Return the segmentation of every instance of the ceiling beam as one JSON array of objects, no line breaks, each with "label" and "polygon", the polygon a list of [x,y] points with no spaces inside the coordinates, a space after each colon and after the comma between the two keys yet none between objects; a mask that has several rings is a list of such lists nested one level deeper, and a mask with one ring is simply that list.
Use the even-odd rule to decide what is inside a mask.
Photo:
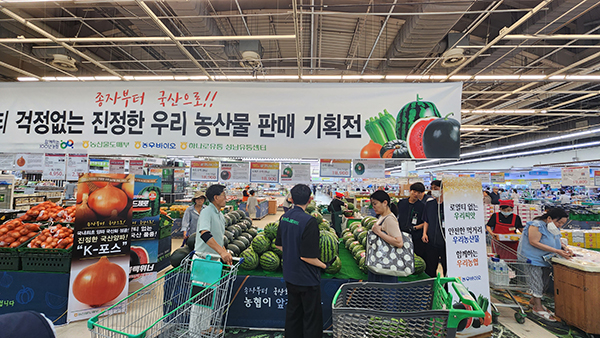
[{"label": "ceiling beam", "polygon": [[251,40],[286,40],[295,39],[297,35],[267,35],[241,36],[235,35],[237,36],[201,36],[173,37],[173,39],[169,37],[91,37],[67,38],[0,38],[0,43],[78,43],[105,42],[123,43],[138,42],[154,42],[161,43],[173,41],[175,42],[198,41],[228,41]]}]

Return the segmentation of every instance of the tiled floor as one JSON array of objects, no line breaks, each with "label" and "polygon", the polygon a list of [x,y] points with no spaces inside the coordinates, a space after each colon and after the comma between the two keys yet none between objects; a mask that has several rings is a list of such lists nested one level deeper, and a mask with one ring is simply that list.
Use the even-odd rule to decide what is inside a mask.
[{"label": "tiled floor", "polygon": [[[514,336],[506,333],[506,329],[510,330],[519,337],[551,338],[549,337],[556,337],[527,318],[525,324],[517,324],[514,318],[514,310],[506,308],[500,308],[501,315],[499,320],[502,325],[497,327],[494,331],[494,337],[500,337],[511,338]],[[87,327],[87,321],[78,321],[56,328],[57,338],[76,338],[89,337],[90,333]],[[282,213],[280,210],[276,215],[269,215],[261,220],[256,220],[253,224],[260,228],[264,228],[267,223],[278,220]],[[181,247],[181,239],[173,239],[172,244],[173,249]],[[322,204],[326,203],[327,199],[324,195],[318,196],[318,203]]]}]

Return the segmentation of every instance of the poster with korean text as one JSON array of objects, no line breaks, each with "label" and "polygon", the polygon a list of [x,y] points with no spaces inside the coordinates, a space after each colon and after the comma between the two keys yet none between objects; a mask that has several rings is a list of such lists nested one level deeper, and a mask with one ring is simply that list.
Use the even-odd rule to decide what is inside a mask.
[{"label": "poster with korean text", "polygon": [[250,182],[257,183],[279,183],[279,167],[280,163],[276,162],[251,162],[250,167]]},{"label": "poster with korean text", "polygon": [[65,180],[66,174],[66,154],[45,154],[44,161],[44,165],[42,177],[43,180]]},{"label": "poster with korean text", "polygon": [[[485,299],[490,300],[489,283],[487,261],[486,236],[483,201],[481,197],[481,182],[477,179],[469,177],[458,177],[448,178],[443,179],[443,192],[444,216],[448,277],[459,277],[466,288],[474,294],[476,302]],[[492,331],[492,325],[484,325],[485,320],[480,320],[480,328],[470,327],[459,333],[459,337],[469,337]],[[489,306],[484,312],[492,313]]]},{"label": "poster with korean text", "polygon": [[130,160],[129,163],[129,174],[139,175],[143,175],[144,161],[145,160]]},{"label": "poster with korean text", "polygon": [[358,159],[354,159],[352,169],[352,177],[359,178],[385,178],[385,160]]},{"label": "poster with korean text", "polygon": [[[460,132],[462,83],[293,83],[165,81],[157,82],[111,81],[97,82],[0,83],[3,108],[0,115],[11,117],[0,119],[0,140],[15,152],[84,152],[93,155],[134,154],[226,157],[275,158],[326,158],[413,159],[436,158],[458,158],[460,153]],[[69,100],[64,100],[64,93],[69,93]]]},{"label": "poster with korean text", "polygon": [[66,180],[71,181],[75,181],[79,179],[79,177],[88,172],[89,168],[88,161],[88,154],[69,154],[67,159]]},{"label": "poster with korean text", "polygon": [[203,181],[214,182],[218,181],[219,169],[219,161],[191,161],[190,166],[190,181]]},{"label": "poster with korean text", "polygon": [[68,307],[68,321],[88,319],[127,296],[128,292],[128,279],[130,260],[130,232],[134,191],[134,175],[116,174],[100,174],[88,173],[79,178],[77,190],[77,205],[75,213],[74,238],[70,276],[70,283]]},{"label": "poster with korean text", "polygon": [[246,183],[250,181],[250,172],[249,174],[250,166],[250,162],[221,162],[221,165],[219,175],[219,182],[239,182]]},{"label": "poster with korean text", "polygon": [[348,159],[320,159],[320,177],[344,177],[348,178],[351,176],[351,172],[352,160]]},{"label": "poster with korean text", "polygon": [[309,183],[311,180],[311,163],[281,163],[281,169],[280,184],[286,184]]},{"label": "poster with korean text", "polygon": [[[14,169],[19,171],[34,172],[43,172],[44,164],[44,154],[24,153],[19,153],[15,155],[15,164]],[[4,144],[11,144],[9,142]]]},{"label": "poster with korean text", "polygon": [[561,168],[562,186],[589,186],[591,182],[590,175],[590,170],[588,166],[583,166],[581,167],[571,167]]}]

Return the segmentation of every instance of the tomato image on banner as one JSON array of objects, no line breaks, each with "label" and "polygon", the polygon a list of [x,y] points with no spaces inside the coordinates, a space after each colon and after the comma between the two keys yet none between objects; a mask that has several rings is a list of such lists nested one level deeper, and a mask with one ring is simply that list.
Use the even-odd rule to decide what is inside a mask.
[{"label": "tomato image on banner", "polygon": [[376,116],[370,118],[365,121],[365,128],[371,140],[361,149],[360,158],[412,158],[416,159],[435,158],[458,158],[460,154],[460,121],[449,117],[455,115],[451,112],[443,117],[434,103],[429,101],[424,101],[418,94],[415,102],[411,101],[402,107],[395,118],[385,109]]}]

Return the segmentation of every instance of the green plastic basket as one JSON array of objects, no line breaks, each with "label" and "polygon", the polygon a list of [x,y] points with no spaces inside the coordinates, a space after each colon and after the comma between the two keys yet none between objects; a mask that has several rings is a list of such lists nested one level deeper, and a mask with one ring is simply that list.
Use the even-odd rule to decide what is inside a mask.
[{"label": "green plastic basket", "polygon": [[168,225],[170,226],[164,226],[160,227],[159,232],[159,239],[162,239],[171,236],[172,226]]},{"label": "green plastic basket", "polygon": [[68,249],[48,248],[29,248],[25,244],[18,248],[18,250],[21,262],[21,269],[24,271],[47,272],[63,272],[67,273],[70,272],[72,253],[72,247]]},{"label": "green plastic basket", "polygon": [[21,265],[19,249],[27,246],[27,244],[36,236],[34,236],[16,248],[0,248],[0,271],[16,271],[21,270]]}]

